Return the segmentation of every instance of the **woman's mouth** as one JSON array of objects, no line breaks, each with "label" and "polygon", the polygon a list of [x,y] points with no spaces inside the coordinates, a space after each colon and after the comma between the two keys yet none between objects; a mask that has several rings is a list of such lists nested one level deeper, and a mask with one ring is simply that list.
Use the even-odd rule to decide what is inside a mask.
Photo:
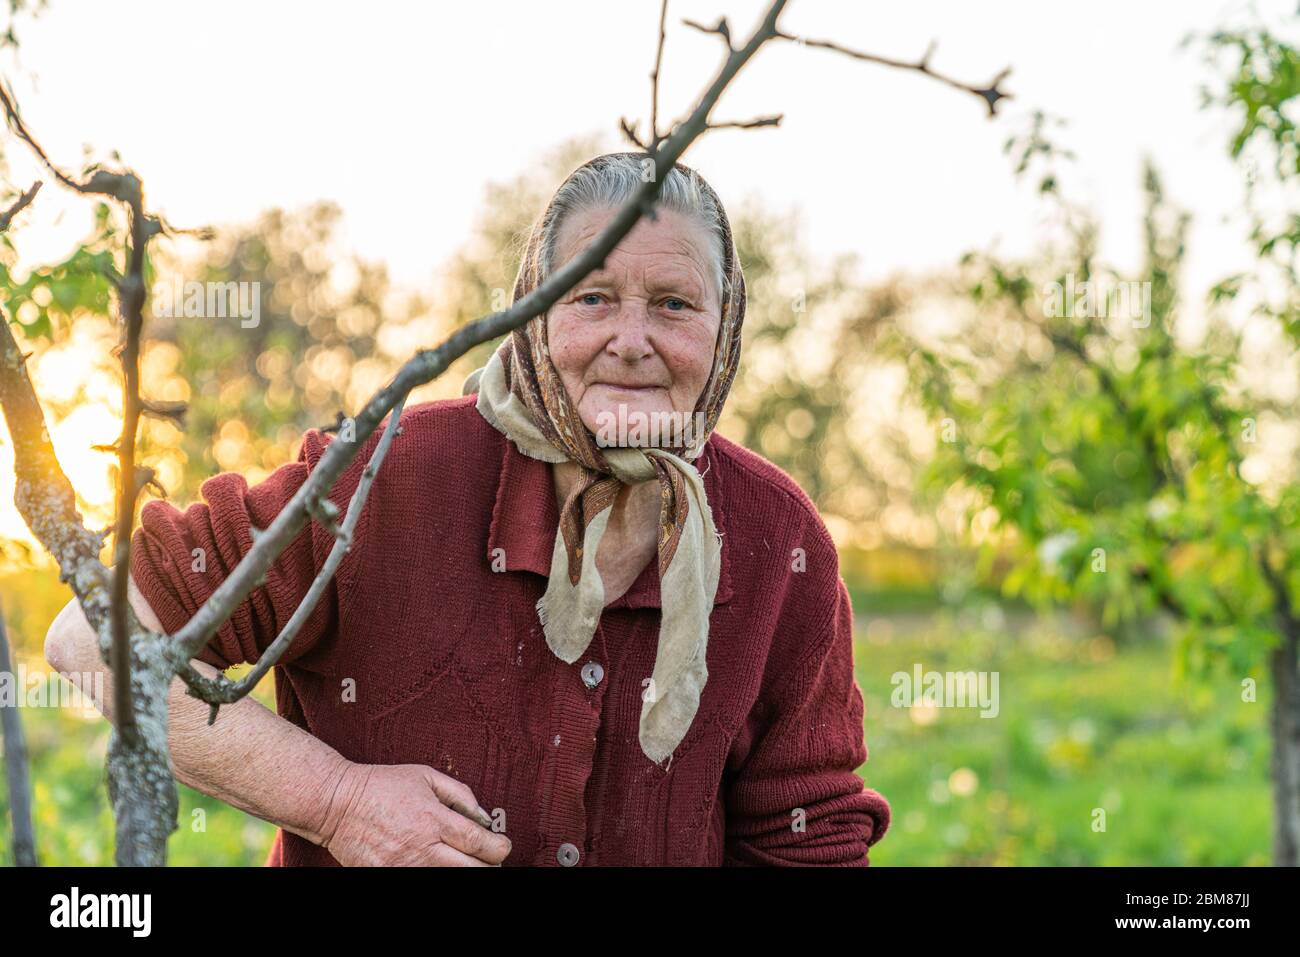
[{"label": "woman's mouth", "polygon": [[628,385],[605,382],[601,382],[593,384],[614,391],[635,394],[646,394],[661,391],[666,387],[655,385]]}]

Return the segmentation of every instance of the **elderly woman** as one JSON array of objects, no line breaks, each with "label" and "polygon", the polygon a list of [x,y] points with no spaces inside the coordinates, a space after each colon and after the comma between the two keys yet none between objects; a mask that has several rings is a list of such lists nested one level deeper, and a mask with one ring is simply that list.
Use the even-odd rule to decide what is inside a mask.
[{"label": "elderly woman", "polygon": [[[863,700],[852,671],[852,611],[831,538],[812,503],[786,473],[713,431],[737,368],[747,295],[728,219],[714,190],[680,163],[664,181],[656,218],[641,220],[602,264],[542,315],[512,334],[466,385],[467,397],[409,408],[334,584],[275,671],[278,717],[251,698],[225,708],[209,728],[206,706],[173,687],[171,745],[180,780],[280,826],[268,863],[286,865],[416,864],[655,865],[788,864],[862,865],[889,824],[889,806],[855,774],[864,761]],[[214,476],[188,511],[150,502],[134,541],[133,601],[146,624],[173,632],[194,614],[309,474],[330,438],[312,429],[297,459],[252,488],[237,473]],[[641,185],[641,153],[614,153],[584,163],[561,185],[533,229],[513,294],[518,300],[582,250]],[[203,673],[257,660],[295,610],[334,542],[329,532],[312,523],[201,655]],[[51,627],[46,656],[64,673],[102,669],[89,628],[73,603]],[[366,447],[330,497],[345,508],[370,452]]]}]

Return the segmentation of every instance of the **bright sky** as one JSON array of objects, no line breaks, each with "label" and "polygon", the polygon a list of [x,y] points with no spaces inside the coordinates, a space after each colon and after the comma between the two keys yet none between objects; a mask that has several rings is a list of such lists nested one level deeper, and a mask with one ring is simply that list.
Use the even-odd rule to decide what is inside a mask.
[{"label": "bright sky", "polygon": [[[344,241],[368,259],[386,261],[397,282],[422,287],[467,234],[489,181],[508,179],[572,135],[604,132],[607,150],[628,148],[615,132],[619,116],[646,120],[660,0],[494,0],[438,5],[389,2],[195,2],[50,0],[50,10],[20,29],[21,61],[1,63],[29,124],[56,162],[77,169],[86,143],[101,160],[115,150],[144,177],[150,204],[178,226],[251,221],[261,210],[331,199],[344,210]],[[981,102],[923,77],[781,42],[765,48],[723,96],[715,121],[784,113],[782,128],[710,133],[686,154],[734,209],[748,193],[803,215],[805,240],[814,256],[859,255],[864,279],[952,264],[963,252],[992,245],[1009,254],[1032,251],[1043,211],[1028,184],[1015,184],[1002,145],[1035,107],[1071,120],[1060,141],[1079,155],[1073,196],[1101,215],[1103,258],[1122,268],[1138,264],[1142,157],[1155,159],[1170,196],[1194,213],[1187,274],[1193,297],[1248,262],[1243,241],[1241,176],[1226,157],[1225,119],[1199,110],[1199,86],[1210,79],[1197,52],[1179,49],[1183,37],[1237,21],[1245,5],[1214,0],[1068,3],[923,0],[902,4],[792,0],[781,21],[787,31],[901,58],[916,58],[935,39],[934,68],[979,85],[1009,64],[1007,119],[991,123]],[[721,62],[721,43],[680,25],[683,16],[710,24],[725,13],[737,38],[748,36],[767,4],[755,0],[672,0],[661,86],[661,117],[682,117]],[[90,204],[50,185],[13,232],[25,261],[62,257],[89,229]],[[43,173],[12,140],[6,147],[11,184],[23,189]],[[83,423],[55,441],[65,464],[107,426]],[[1269,21],[1296,27],[1295,0],[1258,0]],[[80,488],[95,470],[108,507],[107,464],[102,457],[72,470]],[[19,519],[5,503],[3,532],[17,531]]]},{"label": "bright sky", "polygon": [[[22,71],[9,70],[27,119],[53,156],[74,167],[89,143],[100,157],[115,149],[144,176],[152,203],[178,225],[250,220],[263,208],[332,198],[345,210],[346,239],[367,257],[386,260],[398,281],[421,285],[468,231],[487,181],[511,177],[549,147],[574,133],[608,132],[608,149],[627,148],[614,133],[619,115],[645,119],[659,0],[481,0],[472,4],[195,2],[51,2],[51,8],[22,32]],[[1244,6],[1220,1],[1062,3],[929,0],[900,4],[792,0],[782,18],[785,30],[908,59],[938,40],[933,66],[980,85],[1009,64],[1016,116],[1038,106],[1072,120],[1063,140],[1079,154],[1079,195],[1102,214],[1104,251],[1120,266],[1137,262],[1141,157],[1155,157],[1171,195],[1196,213],[1188,278],[1204,287],[1243,261],[1239,229],[1221,221],[1241,205],[1240,177],[1224,156],[1224,124],[1198,109],[1198,85],[1207,76],[1196,53],[1177,49],[1186,33],[1211,31]],[[781,129],[712,132],[686,155],[731,204],[753,191],[775,206],[802,210],[809,247],[817,254],[858,253],[866,276],[950,263],[964,251],[996,241],[1009,253],[1032,245],[1038,214],[1028,187],[1013,183],[1001,147],[1010,127],[987,120],[980,102],[928,79],[784,43],[765,48],[722,98],[715,120],[785,113]],[[661,88],[661,114],[682,116],[719,63],[720,43],[679,25],[683,16],[710,23],[726,13],[736,35],[748,34],[767,5],[755,0],[672,0]],[[86,206],[48,191],[28,215],[20,239],[25,256],[53,255],[82,234]],[[1276,21],[1294,12],[1294,0],[1261,0],[1259,7]],[[22,186],[37,172],[12,148],[13,177]]]}]

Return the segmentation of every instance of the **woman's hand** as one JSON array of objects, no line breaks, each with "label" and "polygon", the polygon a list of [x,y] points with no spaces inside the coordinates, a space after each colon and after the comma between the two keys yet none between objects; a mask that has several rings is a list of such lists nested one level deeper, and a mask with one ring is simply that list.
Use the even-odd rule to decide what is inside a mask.
[{"label": "woman's hand", "polygon": [[343,866],[497,866],[510,854],[511,842],[503,835],[490,830],[491,820],[465,784],[424,765],[368,765],[352,763],[341,777],[330,807],[323,845]]}]

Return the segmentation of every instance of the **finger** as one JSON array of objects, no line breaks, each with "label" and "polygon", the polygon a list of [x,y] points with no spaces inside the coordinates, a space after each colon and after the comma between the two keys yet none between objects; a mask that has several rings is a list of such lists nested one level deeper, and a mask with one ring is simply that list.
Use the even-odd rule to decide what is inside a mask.
[{"label": "finger", "polygon": [[470,788],[453,778],[429,768],[429,782],[434,793],[443,804],[486,828],[491,829],[493,822],[491,816],[478,803]]},{"label": "finger", "polygon": [[491,864],[499,864],[510,854],[511,843],[506,836],[479,826],[466,818],[454,813],[446,813],[441,832],[442,841],[462,852]]},{"label": "finger", "polygon": [[488,867],[492,865],[476,858],[465,854],[455,848],[441,842],[430,849],[427,866],[450,867]]},{"label": "finger", "polygon": [[492,829],[492,820],[485,810],[474,801],[461,798],[448,796],[443,802],[447,807],[457,812],[484,829]]}]

